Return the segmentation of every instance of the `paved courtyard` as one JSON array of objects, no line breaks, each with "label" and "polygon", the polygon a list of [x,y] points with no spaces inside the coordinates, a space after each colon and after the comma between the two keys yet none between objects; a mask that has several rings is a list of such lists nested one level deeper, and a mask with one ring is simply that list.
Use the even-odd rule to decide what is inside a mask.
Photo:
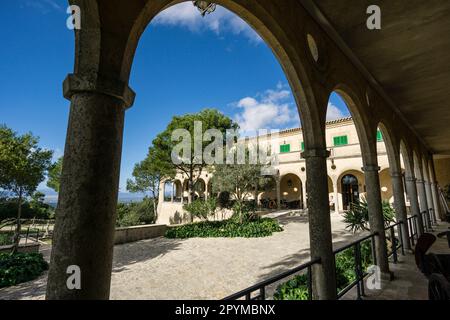
[{"label": "paved courtyard", "polygon": [[[284,227],[284,231],[270,237],[249,239],[241,238],[210,238],[204,239],[198,238],[182,240],[159,238],[115,246],[111,291],[111,299],[219,299],[252,285],[262,280],[305,262],[309,259],[309,235],[307,219],[303,216],[285,216],[277,218]],[[0,289],[0,299],[44,299],[46,274],[38,279],[15,287]],[[332,213],[333,238],[336,248],[355,237],[346,230],[341,215]],[[48,258],[50,249],[43,252]]]}]

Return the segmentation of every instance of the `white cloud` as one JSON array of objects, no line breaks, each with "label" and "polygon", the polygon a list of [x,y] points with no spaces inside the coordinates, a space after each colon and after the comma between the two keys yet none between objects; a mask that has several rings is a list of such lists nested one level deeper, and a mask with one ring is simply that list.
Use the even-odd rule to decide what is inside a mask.
[{"label": "white cloud", "polygon": [[46,14],[54,10],[59,11],[64,11],[63,6],[58,3],[58,0],[28,0],[26,1],[20,5],[22,7],[20,8],[28,7],[33,8],[39,10],[42,14]]},{"label": "white cloud", "polygon": [[281,87],[277,87],[277,90],[268,90],[261,94],[257,94],[256,97],[245,97],[238,101],[235,105],[241,110],[234,116],[234,120],[238,123],[242,132],[247,133],[254,132],[261,129],[283,129],[289,127],[294,127],[299,125],[299,116],[292,99],[291,92]]},{"label": "white cloud", "polygon": [[204,17],[202,17],[197,9],[193,6],[192,2],[188,1],[173,6],[163,11],[155,17],[153,24],[158,25],[179,26],[187,28],[193,32],[198,32],[206,30],[210,30],[218,35],[221,35],[228,32],[237,35],[242,35],[249,39],[252,43],[259,43],[263,41],[256,32],[244,21],[239,17],[230,11],[222,7],[218,6],[214,12]]},{"label": "white cloud", "polygon": [[330,102],[328,103],[326,119],[328,121],[340,119],[346,117],[346,116],[337,106]]}]

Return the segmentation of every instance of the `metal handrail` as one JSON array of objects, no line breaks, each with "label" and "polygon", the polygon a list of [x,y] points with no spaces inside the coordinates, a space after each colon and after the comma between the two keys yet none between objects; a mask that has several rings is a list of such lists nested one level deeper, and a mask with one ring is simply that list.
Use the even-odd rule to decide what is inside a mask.
[{"label": "metal handrail", "polygon": [[[226,297],[222,300],[237,300],[243,298],[246,300],[265,300],[266,291],[266,287],[295,274],[307,269],[307,275],[308,299],[312,301],[312,266],[321,263],[320,257],[311,261],[273,277]],[[339,292],[336,293],[338,298],[340,298],[357,285],[357,298],[360,299],[364,294],[364,279],[368,274],[367,272],[362,270],[361,243],[371,240],[372,261],[375,266],[377,262],[375,247],[375,238],[378,234],[376,231],[359,239],[343,246],[333,251],[334,257],[336,260],[336,255],[350,248],[355,248],[355,273],[356,279]],[[393,242],[395,244],[395,232],[394,228],[397,227],[400,241],[398,246],[394,245],[392,255],[394,255],[394,261],[396,264],[398,257],[397,250],[401,248],[404,256],[404,247],[401,226],[404,222],[400,221],[385,228],[385,231],[390,231]],[[254,296],[251,295],[256,292],[258,292],[258,294]]]},{"label": "metal handrail", "polygon": [[[285,272],[254,285],[246,289],[242,290],[223,299],[224,300],[237,300],[244,297],[248,300],[265,300],[265,291],[266,287],[283,279],[307,269],[308,283],[308,290],[309,298],[312,299],[312,265],[321,263],[320,257]],[[251,294],[258,291],[260,292],[257,296],[252,297]]]}]

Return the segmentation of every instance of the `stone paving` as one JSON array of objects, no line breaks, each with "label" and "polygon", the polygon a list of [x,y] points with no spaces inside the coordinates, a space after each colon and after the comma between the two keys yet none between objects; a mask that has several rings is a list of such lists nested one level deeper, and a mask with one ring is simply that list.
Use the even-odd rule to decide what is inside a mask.
[{"label": "stone paving", "polygon": [[[271,276],[301,264],[309,259],[309,234],[306,216],[285,216],[277,218],[284,227],[284,231],[270,237],[249,239],[241,238],[198,238],[182,240],[159,238],[121,245],[115,247],[110,299],[219,299],[252,285]],[[14,287],[0,289],[0,299],[44,299],[46,274],[36,280]],[[340,215],[331,214],[335,247],[338,247],[351,240],[354,236],[347,231]],[[45,248],[45,256],[49,257],[49,248]]]}]

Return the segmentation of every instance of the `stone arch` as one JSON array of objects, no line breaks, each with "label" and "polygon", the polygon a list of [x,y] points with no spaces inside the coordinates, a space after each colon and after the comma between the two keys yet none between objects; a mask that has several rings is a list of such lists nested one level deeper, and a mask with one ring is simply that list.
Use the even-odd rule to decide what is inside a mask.
[{"label": "stone arch", "polygon": [[376,159],[376,140],[374,132],[376,132],[374,127],[372,131],[372,124],[365,115],[368,114],[362,109],[364,106],[364,100],[360,99],[358,94],[347,85],[343,83],[340,83],[333,88],[332,92],[336,92],[344,101],[351,115],[356,128],[364,166],[369,165],[375,165],[378,163],[373,163]]},{"label": "stone arch", "polygon": [[[285,26],[280,23],[281,20],[276,17],[277,9],[269,11],[258,1],[254,0],[244,2],[235,0],[219,0],[213,2],[229,10],[241,18],[254,29],[270,48],[280,64],[287,78],[296,102],[301,122],[305,132],[305,145],[315,145],[318,135],[324,136],[317,128],[320,123],[320,118],[317,108],[316,96],[312,88],[308,70],[310,62],[307,58],[306,48],[307,44],[307,32],[300,32],[295,35],[302,39],[294,39]],[[131,71],[134,57],[141,37],[147,27],[160,12],[184,1],[176,0],[161,0],[159,1],[148,1],[136,15],[134,22],[129,31],[127,42],[124,48],[120,77],[124,81],[128,81]],[[305,48],[296,48],[292,46],[292,41],[304,43]],[[305,20],[310,18],[305,15]]]},{"label": "stone arch", "polygon": [[171,180],[165,180],[163,184],[163,198],[164,202],[170,202],[172,201],[173,191],[173,181]]},{"label": "stone arch", "polygon": [[299,209],[303,207],[303,183],[301,179],[298,174],[294,173],[284,173],[280,178],[280,191],[282,206],[293,209]]},{"label": "stone arch", "polygon": [[378,129],[381,131],[383,140],[385,146],[389,164],[390,172],[392,174],[400,174],[401,172],[400,154],[399,145],[394,141],[392,132],[382,121],[378,125]]}]

